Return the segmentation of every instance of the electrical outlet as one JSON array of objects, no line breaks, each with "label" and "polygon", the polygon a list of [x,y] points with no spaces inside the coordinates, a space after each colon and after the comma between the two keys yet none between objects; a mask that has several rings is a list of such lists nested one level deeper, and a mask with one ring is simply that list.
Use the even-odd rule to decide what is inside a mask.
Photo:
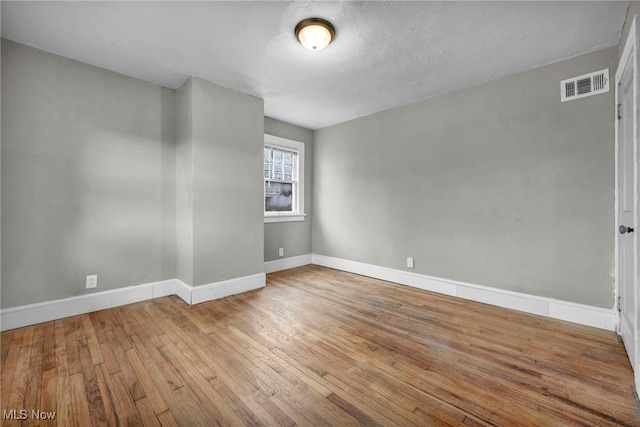
[{"label": "electrical outlet", "polygon": [[284,250],[283,248],[279,248],[279,256],[283,256],[284,254]]},{"label": "electrical outlet", "polygon": [[97,287],[97,275],[88,275],[86,278],[86,289],[95,288]]},{"label": "electrical outlet", "polygon": [[407,268],[409,268],[413,269],[414,267],[414,258],[407,258]]}]

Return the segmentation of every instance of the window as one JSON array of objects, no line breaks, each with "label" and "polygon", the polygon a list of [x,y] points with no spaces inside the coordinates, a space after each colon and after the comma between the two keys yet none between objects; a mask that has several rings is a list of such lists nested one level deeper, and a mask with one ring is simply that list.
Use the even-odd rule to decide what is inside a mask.
[{"label": "window", "polygon": [[264,183],[264,210],[265,222],[304,221],[304,144],[299,142],[265,134],[264,151],[264,165],[263,169]]}]

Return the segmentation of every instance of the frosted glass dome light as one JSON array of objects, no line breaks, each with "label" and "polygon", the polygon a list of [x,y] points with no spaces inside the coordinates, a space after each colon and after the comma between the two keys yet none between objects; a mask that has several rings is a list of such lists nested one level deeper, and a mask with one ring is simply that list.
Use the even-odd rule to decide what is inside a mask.
[{"label": "frosted glass dome light", "polygon": [[320,50],[330,44],[335,36],[335,29],[331,23],[321,18],[308,18],[298,23],[295,29],[296,36],[302,45],[309,50],[314,51]]}]

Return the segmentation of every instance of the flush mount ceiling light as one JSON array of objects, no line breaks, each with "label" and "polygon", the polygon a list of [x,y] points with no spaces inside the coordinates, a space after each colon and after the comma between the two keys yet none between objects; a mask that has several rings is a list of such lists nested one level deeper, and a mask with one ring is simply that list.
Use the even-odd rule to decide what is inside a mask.
[{"label": "flush mount ceiling light", "polygon": [[305,48],[314,51],[320,50],[330,44],[335,36],[335,29],[331,23],[321,18],[309,18],[303,20],[296,25],[295,30],[296,37]]}]

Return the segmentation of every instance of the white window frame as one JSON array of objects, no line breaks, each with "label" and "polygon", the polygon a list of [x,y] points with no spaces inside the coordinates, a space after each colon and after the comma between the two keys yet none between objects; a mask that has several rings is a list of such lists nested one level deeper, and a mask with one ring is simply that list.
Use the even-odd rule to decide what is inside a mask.
[{"label": "white window frame", "polygon": [[[264,147],[269,146],[297,152],[297,168],[295,168],[295,177],[296,183],[295,187],[293,213],[289,212],[270,212],[264,211],[264,223],[304,221],[306,215],[304,212],[304,177],[305,173],[304,166],[305,162],[304,151],[304,143],[268,134],[264,134]],[[263,190],[263,199],[266,197]],[[263,187],[264,189],[264,178],[263,180]]]}]

